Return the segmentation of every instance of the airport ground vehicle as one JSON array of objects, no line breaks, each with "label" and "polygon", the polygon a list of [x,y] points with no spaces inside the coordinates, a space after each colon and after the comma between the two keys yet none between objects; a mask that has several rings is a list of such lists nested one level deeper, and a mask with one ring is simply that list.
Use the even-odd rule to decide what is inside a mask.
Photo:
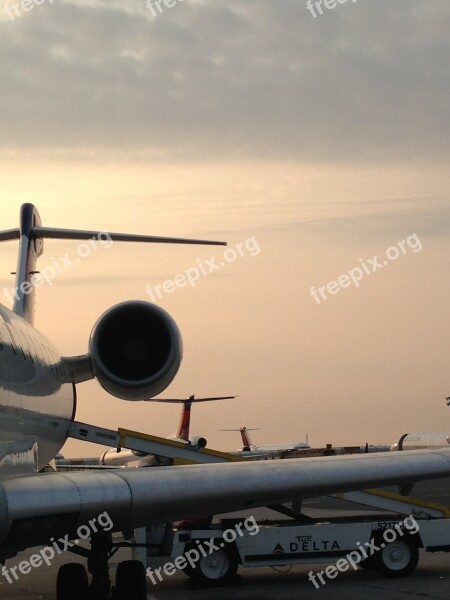
[{"label": "airport ground vehicle", "polygon": [[429,552],[450,551],[450,511],[448,507],[432,504],[377,490],[341,494],[339,498],[365,504],[369,507],[385,510],[384,514],[313,519],[304,515],[298,515],[296,520],[288,519],[256,521],[253,517],[243,516],[214,522],[209,526],[185,522],[180,529],[171,528],[147,530],[148,551],[147,564],[153,565],[151,556],[167,556],[167,562],[160,569],[147,568],[147,574],[154,585],[180,568],[200,584],[211,586],[225,585],[236,575],[239,565],[246,567],[328,563],[322,570],[316,567],[308,576],[316,587],[342,572],[360,567],[371,569],[389,577],[407,576],[417,567],[420,547]]}]

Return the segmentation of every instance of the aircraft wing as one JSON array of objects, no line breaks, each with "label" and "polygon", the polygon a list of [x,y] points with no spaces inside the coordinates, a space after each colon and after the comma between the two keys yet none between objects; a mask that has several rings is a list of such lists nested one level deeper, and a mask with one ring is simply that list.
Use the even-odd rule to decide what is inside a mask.
[{"label": "aircraft wing", "polygon": [[405,452],[294,459],[279,461],[162,467],[154,469],[119,469],[112,471],[103,471],[72,473],[48,473],[9,477],[0,481],[0,555],[28,547],[48,543],[51,538],[68,533],[74,539],[76,529],[107,510],[115,531],[175,520],[255,507],[338,492],[413,482],[450,476],[450,449],[406,451]]}]

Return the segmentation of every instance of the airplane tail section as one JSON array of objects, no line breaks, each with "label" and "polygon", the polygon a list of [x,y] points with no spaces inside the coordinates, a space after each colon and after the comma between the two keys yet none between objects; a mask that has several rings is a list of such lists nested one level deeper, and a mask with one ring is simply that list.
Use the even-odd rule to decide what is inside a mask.
[{"label": "airplane tail section", "polygon": [[33,236],[33,231],[35,227],[39,227],[41,223],[38,211],[32,204],[23,204],[20,213],[20,225],[19,229],[4,231],[0,232],[0,241],[6,241],[20,239],[15,285],[12,291],[13,303],[13,312],[30,322],[33,322],[35,297],[35,287],[33,284],[33,276],[37,273],[36,268],[36,264],[38,257],[43,253],[43,241]]},{"label": "airplane tail section", "polygon": [[191,395],[186,399],[156,398],[152,399],[157,402],[170,403],[182,403],[182,408],[179,425],[175,437],[188,442],[190,441],[190,422],[192,403],[205,402],[235,398],[236,396],[217,397],[195,398],[195,395]]},{"label": "airplane tail section", "polygon": [[244,426],[244,427],[240,428],[241,438],[242,438],[243,446],[246,449],[250,449],[253,445],[249,433],[247,432],[253,429],[248,429]]},{"label": "airplane tail section", "polygon": [[176,437],[185,441],[189,443],[190,426],[190,422],[193,396],[191,400],[183,402],[182,408],[179,425],[177,430]]},{"label": "airplane tail section", "polygon": [[248,432],[251,431],[258,430],[258,428],[246,428],[245,426],[238,429],[222,429],[219,431],[238,431],[242,434],[241,435],[243,446],[243,450],[245,451],[249,450],[254,446]]},{"label": "airplane tail section", "polygon": [[32,323],[34,315],[34,309],[36,281],[33,276],[39,273],[36,269],[36,262],[43,252],[43,239],[88,240],[102,235],[113,241],[126,242],[165,243],[210,245],[226,245],[226,243],[206,240],[139,235],[91,230],[79,230],[60,228],[43,227],[36,207],[32,204],[26,203],[21,206],[20,217],[20,228],[0,231],[0,241],[20,240],[15,287],[12,292],[13,304],[13,312]]}]

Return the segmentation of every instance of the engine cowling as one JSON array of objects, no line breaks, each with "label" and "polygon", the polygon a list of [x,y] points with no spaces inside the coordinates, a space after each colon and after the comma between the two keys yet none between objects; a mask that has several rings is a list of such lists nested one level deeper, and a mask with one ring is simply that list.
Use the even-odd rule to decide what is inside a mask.
[{"label": "engine cowling", "polygon": [[189,436],[189,440],[190,444],[199,448],[204,448],[207,446],[207,442],[206,438],[199,436]]},{"label": "engine cowling", "polygon": [[179,368],[182,356],[182,341],[178,327],[168,313],[158,306],[142,301],[129,301],[118,304],[106,311],[95,324],[89,340],[89,349],[94,375],[105,390],[116,397],[127,400],[147,400],[160,393],[171,383]]}]

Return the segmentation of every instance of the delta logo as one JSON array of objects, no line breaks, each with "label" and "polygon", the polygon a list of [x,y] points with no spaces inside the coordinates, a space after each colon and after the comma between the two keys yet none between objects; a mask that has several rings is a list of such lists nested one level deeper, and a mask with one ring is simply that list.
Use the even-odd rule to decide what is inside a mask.
[{"label": "delta logo", "polygon": [[273,550],[273,554],[282,554],[286,552],[284,550],[280,543],[277,543],[277,544]]}]

